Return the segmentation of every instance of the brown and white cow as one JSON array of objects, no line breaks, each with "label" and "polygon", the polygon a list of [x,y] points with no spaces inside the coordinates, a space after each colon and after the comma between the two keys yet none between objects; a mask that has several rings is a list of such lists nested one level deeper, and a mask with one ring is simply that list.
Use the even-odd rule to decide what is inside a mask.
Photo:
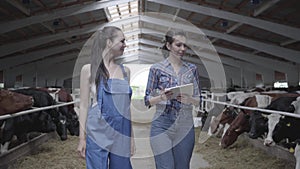
[{"label": "brown and white cow", "polygon": [[[234,120],[222,139],[221,142],[222,147],[225,148],[234,143],[239,135],[244,132],[248,132],[250,128],[249,119],[253,111],[251,110],[242,110],[243,113],[239,113],[238,117]],[[270,92],[264,92],[263,94],[259,95],[255,95],[255,97],[247,98],[248,102],[243,105],[250,107],[266,108],[271,102],[272,101],[278,99],[276,98],[285,97],[298,97],[299,95],[300,94],[292,93],[286,93],[278,92],[274,93]],[[270,124],[270,119],[273,119],[273,117],[278,118],[276,114],[272,114],[268,116],[269,122]]]},{"label": "brown and white cow", "polygon": [[[254,111],[250,110],[242,109],[240,113],[238,115],[233,121],[221,140],[221,144],[222,148],[225,148],[231,145],[237,140],[238,136],[244,132],[248,132],[250,130],[250,126],[249,122],[250,114]],[[255,95],[255,96],[247,98],[241,105],[243,106],[252,107],[264,108],[268,106],[271,102],[272,97],[271,97],[267,95]]]},{"label": "brown and white cow", "polygon": [[[213,135],[217,135],[222,133],[220,133],[223,129],[223,132],[222,137],[223,137],[226,131],[230,126],[231,123],[237,115],[238,114],[238,110],[235,108],[231,106],[224,108],[223,110],[217,117],[213,116],[212,117],[210,124],[209,130],[208,131],[208,135],[212,136]],[[227,94],[227,97],[230,98],[230,104],[239,105],[244,102],[247,98],[252,97],[259,94],[258,92],[245,93],[243,92],[232,92]]]}]

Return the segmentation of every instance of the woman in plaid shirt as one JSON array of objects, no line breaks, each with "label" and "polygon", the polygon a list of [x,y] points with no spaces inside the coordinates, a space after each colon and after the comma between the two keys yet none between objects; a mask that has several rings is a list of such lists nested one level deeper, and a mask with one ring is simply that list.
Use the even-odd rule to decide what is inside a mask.
[{"label": "woman in plaid shirt", "polygon": [[[188,63],[182,60],[183,57],[187,48],[186,43],[186,37],[184,32],[175,30],[171,30],[166,33],[166,41],[163,47],[163,52],[167,59],[153,65],[150,69],[145,96],[145,105],[149,107],[156,105],[156,112],[152,122],[150,135],[151,147],[155,157],[156,169],[189,169],[190,160],[192,155],[195,139],[195,135],[193,125],[193,120],[192,113],[193,105],[199,105],[200,101],[200,91],[199,74],[197,68],[194,64]],[[192,83],[193,83],[193,96],[181,95],[174,98],[171,91],[165,91],[166,88]]]}]

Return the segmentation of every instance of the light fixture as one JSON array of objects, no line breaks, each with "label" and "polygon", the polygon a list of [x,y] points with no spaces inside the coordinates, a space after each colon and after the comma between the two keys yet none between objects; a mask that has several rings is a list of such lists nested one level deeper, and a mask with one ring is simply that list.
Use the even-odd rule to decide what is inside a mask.
[{"label": "light fixture", "polygon": [[60,19],[55,19],[52,24],[54,25],[52,26],[58,26],[60,23]]},{"label": "light fixture", "polygon": [[255,5],[260,3],[260,0],[250,0],[252,4],[254,4]]},{"label": "light fixture", "polygon": [[29,4],[30,2],[30,0],[22,0],[22,3],[25,4]]},{"label": "light fixture", "polygon": [[227,20],[223,20],[221,23],[222,28],[223,27],[227,27],[228,25],[228,21]]}]

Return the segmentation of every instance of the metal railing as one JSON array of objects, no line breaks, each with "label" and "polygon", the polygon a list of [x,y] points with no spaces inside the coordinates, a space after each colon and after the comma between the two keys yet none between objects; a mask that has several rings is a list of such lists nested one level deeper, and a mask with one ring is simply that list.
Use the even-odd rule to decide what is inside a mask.
[{"label": "metal railing", "polygon": [[250,107],[238,105],[232,104],[226,102],[216,101],[211,99],[207,99],[203,98],[202,101],[202,102],[204,101],[218,104],[230,106],[237,108],[249,110],[264,112],[268,113],[284,115],[285,116],[289,116],[297,118],[300,118],[300,114],[290,113],[291,112],[278,111],[265,109],[254,107]]},{"label": "metal railing", "polygon": [[27,114],[43,110],[51,109],[64,106],[77,103],[80,101],[78,100],[74,100],[76,101],[68,102],[56,102],[59,103],[59,104],[48,106],[36,108],[35,107],[31,109],[23,111],[17,112],[19,113],[8,114],[0,116],[0,120],[11,118]]}]

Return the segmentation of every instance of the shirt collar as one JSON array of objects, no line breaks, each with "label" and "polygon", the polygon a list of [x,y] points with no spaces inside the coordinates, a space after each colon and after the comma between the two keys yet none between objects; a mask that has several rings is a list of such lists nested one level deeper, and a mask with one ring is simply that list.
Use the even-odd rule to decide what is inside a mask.
[{"label": "shirt collar", "polygon": [[[166,67],[170,66],[171,64],[167,58],[163,61],[163,65]],[[188,67],[188,63],[184,61],[181,62],[183,62],[183,66]]]}]

